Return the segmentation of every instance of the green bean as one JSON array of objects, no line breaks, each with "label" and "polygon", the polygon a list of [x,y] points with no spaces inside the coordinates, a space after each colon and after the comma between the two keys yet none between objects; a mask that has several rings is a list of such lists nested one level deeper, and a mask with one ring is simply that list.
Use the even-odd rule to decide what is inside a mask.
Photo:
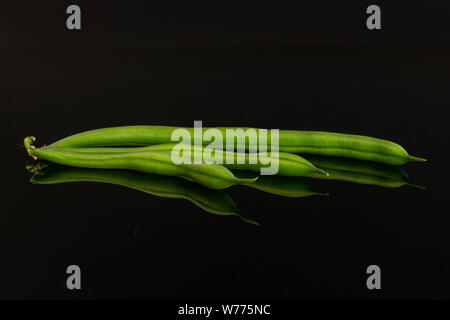
[{"label": "green bean", "polygon": [[[304,176],[314,172],[318,174],[324,175],[328,174],[323,170],[319,169],[303,158],[297,155],[285,153],[278,153],[278,160],[276,157],[272,158],[270,152],[265,155],[257,153],[245,153],[230,152],[219,150],[214,150],[211,154],[212,157],[206,157],[203,146],[191,146],[185,145],[186,149],[191,151],[191,161],[193,162],[196,156],[202,157],[210,162],[217,153],[218,158],[222,159],[222,165],[230,169],[256,171],[260,171],[261,167],[265,167],[269,166],[269,161],[273,162],[277,162],[278,170],[277,174],[285,176]],[[162,151],[170,153],[177,144],[161,144],[146,147],[134,148],[50,148],[53,150],[61,150],[78,153],[89,154],[120,154],[146,152]],[[226,159],[230,154],[233,159],[233,163],[227,163]],[[242,157],[243,163],[238,163],[238,157]]]},{"label": "green bean", "polygon": [[[33,167],[28,169],[35,172],[30,181],[36,184],[53,184],[73,182],[95,182],[108,183],[123,186],[156,196],[166,198],[174,198],[186,199],[190,201],[207,212],[223,216],[234,215],[249,223],[259,225],[256,221],[243,214],[236,206],[233,200],[223,191],[209,189],[192,182],[173,177],[148,174],[138,172],[123,170],[97,169],[79,168],[62,166],[50,163],[44,163],[40,162]],[[35,171],[36,166],[38,166],[38,170]]]},{"label": "green bean", "polygon": [[256,179],[241,179],[237,178],[226,168],[218,164],[183,164],[177,165],[172,162],[170,152],[152,151],[136,153],[116,154],[84,154],[64,151],[64,149],[36,148],[32,145],[33,137],[28,137],[24,139],[24,144],[29,154],[33,157],[63,165],[88,168],[111,169],[128,169],[148,173],[172,176],[177,176],[195,182],[212,189],[223,189],[236,184],[247,184],[252,183]]},{"label": "green bean", "polygon": [[325,177],[313,173],[309,175],[310,177],[323,179],[347,181],[356,183],[374,185],[392,188],[396,188],[407,185],[425,189],[424,187],[412,184],[407,174],[399,167],[357,160],[329,157],[308,155],[307,159],[317,166],[329,172],[329,176]]},{"label": "green bean", "polygon": [[[362,160],[378,162],[393,165],[398,165],[410,161],[426,161],[425,159],[409,155],[403,147],[391,141],[358,135],[318,131],[305,131],[279,130],[279,151],[293,153],[304,153],[352,158]],[[142,146],[167,143],[172,143],[171,136],[173,131],[179,127],[159,126],[125,126],[119,127],[106,128],[87,131],[70,136],[55,142],[49,146],[57,148],[78,147],[127,146]],[[235,127],[219,127],[218,130],[226,137],[225,129],[240,129]],[[271,138],[269,133],[267,138],[268,148],[270,149]],[[194,128],[183,128],[189,131],[193,138]],[[254,129],[258,135],[260,129]],[[244,147],[238,146],[235,140],[235,147]],[[245,130],[251,128],[239,128]],[[203,144],[209,144],[205,140]],[[245,147],[249,147],[247,142]]]}]

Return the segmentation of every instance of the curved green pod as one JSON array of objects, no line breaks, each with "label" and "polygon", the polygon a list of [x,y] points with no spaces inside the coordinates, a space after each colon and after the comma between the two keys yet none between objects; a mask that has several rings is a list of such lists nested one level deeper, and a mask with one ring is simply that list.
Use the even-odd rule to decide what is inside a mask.
[{"label": "curved green pod", "polygon": [[[399,165],[409,161],[425,161],[425,159],[409,155],[403,147],[391,141],[366,136],[320,131],[309,131],[279,130],[279,152],[314,154],[351,158],[394,165]],[[161,126],[123,126],[121,127],[105,128],[87,131],[70,136],[55,142],[49,146],[57,148],[80,147],[126,146],[140,146],[178,142],[171,139],[173,132],[179,127]],[[226,138],[226,129],[241,130],[253,129],[258,136],[261,129],[253,128],[221,127],[216,127]],[[187,130],[194,137],[194,128],[182,128]],[[270,133],[267,138],[268,142],[268,149],[270,149],[271,140]],[[235,147],[245,147],[239,146],[235,140]],[[208,140],[202,143],[209,144]],[[211,128],[203,128],[204,131]]]},{"label": "curved green pod", "polygon": [[[191,150],[190,162],[194,162],[196,156],[205,161],[212,161],[217,152],[222,165],[227,168],[238,170],[259,171],[263,167],[269,167],[268,162],[277,162],[278,171],[277,174],[285,176],[304,176],[312,173],[316,173],[322,175],[327,175],[325,171],[318,168],[308,161],[297,155],[279,152],[277,157],[271,158],[270,152],[265,155],[257,153],[244,153],[230,152],[219,150],[215,150],[211,153],[211,157],[207,157],[202,146],[186,146],[186,150]],[[161,144],[145,147],[117,148],[112,147],[108,148],[61,148],[63,151],[86,154],[120,154],[146,152],[151,152],[155,151],[171,153],[174,148],[180,146],[176,144]],[[232,163],[227,163],[228,156],[233,159]],[[243,163],[237,163],[240,157]],[[180,150],[180,154],[183,154],[183,150]],[[60,148],[52,148],[53,150],[60,149]]]},{"label": "curved green pod", "polygon": [[117,154],[86,154],[64,151],[64,149],[46,148],[36,148],[31,145],[33,138],[28,136],[24,141],[25,146],[29,154],[33,157],[63,165],[79,167],[105,169],[127,169],[147,173],[171,176],[177,176],[195,182],[212,189],[224,189],[233,185],[240,184],[249,184],[257,179],[241,179],[237,178],[226,168],[217,164],[181,164],[177,165],[172,162],[170,153],[159,151],[151,151],[135,153]]},{"label": "curved green pod", "polygon": [[405,171],[398,167],[363,161],[339,158],[334,157],[314,156],[311,155],[306,158],[320,168],[327,170],[330,176],[324,177],[320,175],[312,174],[309,177],[323,179],[347,181],[356,183],[374,185],[392,188],[397,188],[406,185],[415,186],[423,189],[425,188],[411,183],[409,178]]},{"label": "curved green pod", "polygon": [[114,184],[126,187],[159,197],[187,199],[207,212],[218,215],[227,216],[231,215],[236,216],[249,223],[259,225],[256,221],[243,214],[237,207],[232,199],[223,191],[209,189],[201,186],[195,183],[174,177],[156,175],[124,170],[94,169],[69,167],[52,164],[39,163],[40,168],[32,177],[30,181],[37,184],[53,184],[75,182],[97,182]]}]

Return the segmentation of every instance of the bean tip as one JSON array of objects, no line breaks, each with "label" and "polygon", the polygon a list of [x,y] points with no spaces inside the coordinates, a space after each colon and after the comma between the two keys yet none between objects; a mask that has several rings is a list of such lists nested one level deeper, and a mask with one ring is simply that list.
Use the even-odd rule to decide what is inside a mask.
[{"label": "bean tip", "polygon": [[259,177],[258,175],[257,177],[253,178],[236,178],[239,179],[239,183],[244,185],[247,184],[251,184],[257,181]]},{"label": "bean tip", "polygon": [[238,210],[237,211],[235,214],[236,215],[244,221],[251,224],[258,226],[260,226],[259,222],[256,221],[244,214],[242,211]]},{"label": "bean tip", "polygon": [[259,227],[260,225],[260,223],[252,219],[245,220],[247,221],[247,222],[254,225]]},{"label": "bean tip", "polygon": [[419,185],[411,183],[407,183],[406,185],[416,188],[423,190],[427,190],[428,189],[424,186]]},{"label": "bean tip", "polygon": [[423,158],[409,155],[408,158],[409,161],[420,162],[426,162],[429,160],[424,158]]}]

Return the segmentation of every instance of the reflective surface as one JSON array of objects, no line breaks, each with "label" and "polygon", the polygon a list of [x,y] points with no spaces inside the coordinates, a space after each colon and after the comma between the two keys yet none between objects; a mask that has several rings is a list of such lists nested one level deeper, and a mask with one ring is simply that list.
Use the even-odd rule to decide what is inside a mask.
[{"label": "reflective surface", "polygon": [[427,189],[423,186],[413,184],[405,171],[398,166],[393,166],[370,162],[334,157],[328,157],[313,155],[305,155],[304,157],[318,167],[329,173],[329,176],[325,176],[312,174],[311,177],[319,179],[323,179],[344,181],[356,183],[373,185],[391,188],[397,188],[406,185],[423,189]]},{"label": "reflective surface", "polygon": [[[241,298],[299,299],[304,298],[450,298],[450,216],[448,212],[448,102],[450,65],[445,15],[449,10],[439,10],[437,19],[428,8],[392,4],[382,32],[370,33],[364,27],[364,7],[342,3],[326,4],[292,1],[284,6],[274,3],[266,6],[241,2],[228,6],[197,8],[189,1],[180,6],[167,2],[156,3],[147,1],[129,7],[121,3],[82,2],[86,24],[80,33],[67,33],[64,24],[65,5],[41,2],[22,4],[17,0],[14,12],[2,10],[0,100],[2,151],[1,155],[0,266],[0,298],[146,298],[150,299]],[[401,166],[414,184],[426,186],[426,190],[405,186],[393,188],[335,180],[304,179],[312,189],[330,196],[283,197],[240,185],[225,191],[242,213],[260,223],[258,227],[236,218],[213,215],[186,200],[156,197],[114,184],[85,182],[44,185],[29,183],[30,174],[25,168],[28,157],[20,143],[26,135],[35,135],[43,145],[82,130],[119,125],[142,124],[192,126],[194,120],[202,120],[205,126],[244,126],[285,129],[326,130],[367,135],[392,140],[405,146],[409,152],[428,158],[428,163]],[[82,291],[76,292],[66,290],[66,268],[75,263],[82,269]],[[366,290],[367,266],[374,264],[381,266],[382,291]]]},{"label": "reflective surface", "polygon": [[45,162],[37,162],[27,168],[34,173],[30,182],[38,184],[54,184],[72,182],[99,182],[115,184],[127,187],[160,197],[169,198],[182,198],[190,201],[209,213],[220,215],[235,215],[252,224],[258,224],[258,223],[242,214],[236,206],[231,198],[223,191],[209,189],[197,184],[174,177],[157,175],[146,174],[138,172],[121,170],[105,170],[67,167]]}]

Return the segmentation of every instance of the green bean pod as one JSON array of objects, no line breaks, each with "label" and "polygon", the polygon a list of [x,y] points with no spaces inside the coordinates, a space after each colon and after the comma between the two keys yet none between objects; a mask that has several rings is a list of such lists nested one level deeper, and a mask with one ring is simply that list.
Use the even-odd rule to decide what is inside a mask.
[{"label": "green bean pod", "polygon": [[195,183],[174,177],[148,174],[125,170],[94,169],[69,167],[48,163],[43,163],[39,162],[39,169],[35,172],[30,181],[37,184],[53,184],[75,182],[93,182],[108,183],[126,187],[159,197],[186,199],[206,211],[213,214],[224,216],[236,216],[249,223],[259,225],[256,221],[248,217],[241,212],[227,193],[223,191],[206,188]]},{"label": "green bean pod", "polygon": [[[403,147],[391,141],[359,135],[317,131],[279,130],[279,151],[291,153],[302,153],[351,158],[356,159],[383,163],[393,165],[399,165],[409,161],[426,161],[425,159],[409,155]],[[127,146],[142,146],[178,142],[171,140],[172,132],[179,127],[159,126],[123,126],[119,127],[105,128],[87,131],[70,136],[55,142],[49,146],[57,148],[80,147]],[[217,128],[226,138],[226,129],[250,129],[252,128],[222,127]],[[194,136],[194,128],[182,128],[189,131],[192,137]],[[270,133],[267,138],[268,149],[270,149],[271,140]],[[245,147],[238,144],[235,140],[235,147]],[[254,129],[258,135],[260,129]],[[205,140],[203,144],[209,144]],[[249,147],[248,143],[244,146]]]},{"label": "green bean pod", "polygon": [[396,188],[407,185],[425,189],[424,187],[412,184],[407,174],[399,167],[363,161],[331,157],[317,156],[310,155],[306,158],[320,168],[327,170],[329,176],[324,177],[313,173],[308,176],[315,178],[324,179],[345,181],[362,184],[374,185],[391,188]]},{"label": "green bean pod", "polygon": [[64,151],[64,149],[46,148],[36,148],[31,145],[33,138],[28,136],[24,141],[25,146],[29,154],[33,157],[63,165],[78,167],[105,169],[127,169],[147,173],[181,177],[188,180],[196,182],[206,187],[213,189],[224,189],[236,184],[249,184],[257,179],[240,179],[236,177],[226,168],[218,164],[183,164],[177,165],[172,162],[170,153],[158,151],[151,151],[135,153],[115,154],[86,154]]},{"label": "green bean pod", "polygon": [[[271,158],[270,152],[265,155],[258,153],[244,153],[230,152],[219,150],[215,150],[211,153],[211,157],[205,155],[203,146],[186,146],[186,150],[191,150],[190,162],[194,162],[196,155],[205,161],[212,161],[213,157],[217,154],[224,167],[237,170],[260,171],[261,168],[269,166],[269,161],[273,162],[277,162],[278,170],[277,174],[284,176],[304,176],[312,173],[316,173],[320,175],[328,175],[325,171],[316,167],[308,161],[297,155],[279,152],[277,157]],[[175,147],[181,145],[173,144],[160,144],[146,147],[122,148],[52,148],[52,150],[62,150],[70,152],[86,154],[124,154],[129,153],[152,152],[156,151],[161,152],[166,152],[170,154]],[[228,156],[233,159],[232,164],[226,161]],[[243,163],[237,163],[240,157]],[[179,154],[183,154],[182,149]]]}]

